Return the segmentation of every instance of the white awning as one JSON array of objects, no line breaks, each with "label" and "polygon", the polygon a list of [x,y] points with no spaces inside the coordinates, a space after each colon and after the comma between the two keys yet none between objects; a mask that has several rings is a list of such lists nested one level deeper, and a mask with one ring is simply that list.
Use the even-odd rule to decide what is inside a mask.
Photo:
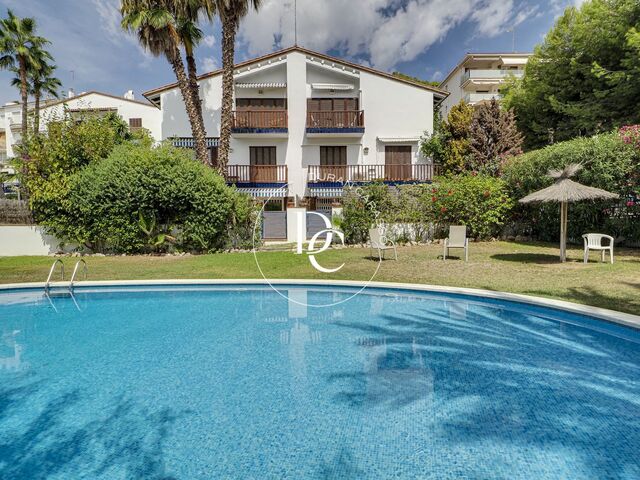
[{"label": "white awning", "polygon": [[513,58],[509,57],[503,57],[501,58],[503,65],[513,66],[517,66],[524,65],[528,62],[528,57]]},{"label": "white awning", "polygon": [[310,196],[316,197],[329,198],[335,198],[343,196],[343,187],[309,187]]},{"label": "white awning", "polygon": [[287,84],[284,82],[263,82],[259,83],[235,83],[236,88],[253,89],[276,88],[286,88]]},{"label": "white awning", "polygon": [[280,188],[276,187],[270,188],[263,188],[257,187],[255,188],[238,188],[238,191],[246,193],[255,198],[285,198],[287,195],[287,188],[285,187]]},{"label": "white awning", "polygon": [[418,137],[378,137],[378,140],[383,143],[416,143],[421,139]]},{"label": "white awning", "polygon": [[343,84],[323,83],[312,83],[311,85],[314,90],[352,90],[355,88],[354,85],[348,84]]}]

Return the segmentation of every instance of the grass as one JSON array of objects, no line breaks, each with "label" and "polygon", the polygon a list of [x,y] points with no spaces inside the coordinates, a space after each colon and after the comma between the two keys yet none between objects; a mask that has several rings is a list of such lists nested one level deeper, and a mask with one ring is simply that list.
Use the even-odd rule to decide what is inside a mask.
[{"label": "grass", "polygon": [[[399,261],[383,261],[374,279],[378,281],[418,283],[477,288],[526,294],[561,299],[640,315],[640,250],[617,249],[615,265],[596,262],[597,255],[593,252],[591,262],[587,265],[582,264],[582,250],[575,248],[568,250],[569,261],[563,265],[558,262],[558,249],[557,245],[493,242],[471,244],[469,262],[465,263],[458,258],[441,261],[441,245],[412,246],[398,248]],[[262,278],[252,253],[220,254],[193,256],[127,256],[87,257],[90,280]],[[368,248],[345,248],[325,252],[316,257],[323,266],[330,268],[345,264],[336,274],[321,274],[312,268],[306,255],[294,255],[289,251],[276,251],[272,249],[256,254],[265,275],[270,278],[331,279],[369,280],[379,264],[370,258]],[[44,281],[53,257],[0,257],[0,283]],[[76,258],[65,258],[68,271],[73,267]]]}]

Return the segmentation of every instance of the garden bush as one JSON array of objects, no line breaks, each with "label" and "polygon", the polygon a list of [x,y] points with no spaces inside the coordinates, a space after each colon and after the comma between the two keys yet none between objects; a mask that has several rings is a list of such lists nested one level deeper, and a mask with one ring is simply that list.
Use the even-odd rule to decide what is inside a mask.
[{"label": "garden bush", "polygon": [[217,173],[194,160],[190,152],[165,145],[155,148],[144,145],[124,144],[115,148],[107,159],[90,164],[68,179],[68,192],[55,208],[56,214],[43,219],[42,223],[55,235],[86,246],[95,251],[119,253],[137,253],[175,249],[191,251],[210,251],[227,247],[240,241],[230,236],[234,228],[251,222],[252,211],[246,198],[234,189],[226,186],[223,179]]},{"label": "garden bush", "polygon": [[345,198],[343,212],[340,224],[348,243],[362,243],[367,241],[369,228],[378,223],[391,224],[398,224],[406,228],[395,229],[395,240],[401,242],[414,238],[427,239],[434,231],[437,236],[445,236],[449,225],[456,224],[468,225],[470,237],[485,238],[498,234],[513,204],[507,193],[507,186],[502,180],[488,176],[477,175],[461,175],[451,177],[438,177],[433,184],[407,185],[396,187],[389,187],[383,184],[376,184],[350,189]]},{"label": "garden bush", "polygon": [[[509,159],[503,167],[503,177],[509,185],[510,195],[517,200],[532,192],[551,185],[553,181],[546,174],[551,169],[560,169],[571,163],[579,163],[584,166],[574,180],[583,184],[604,189],[619,194],[622,199],[618,202],[604,201],[572,203],[569,208],[569,238],[579,241],[582,234],[593,231],[607,233],[624,240],[638,241],[640,237],[640,206],[636,203],[640,193],[640,144],[637,140],[637,129],[626,128],[618,132],[598,135],[588,138],[581,138],[559,143]],[[520,233],[533,235],[542,240],[557,240],[559,236],[559,205],[551,204],[519,206],[515,211],[513,220],[517,225]]]}]

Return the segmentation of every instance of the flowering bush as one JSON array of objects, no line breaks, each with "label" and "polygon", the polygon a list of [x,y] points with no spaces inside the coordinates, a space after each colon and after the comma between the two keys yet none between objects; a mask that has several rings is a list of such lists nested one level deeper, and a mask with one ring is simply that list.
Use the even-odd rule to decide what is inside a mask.
[{"label": "flowering bush", "polygon": [[514,204],[508,194],[506,183],[500,179],[485,175],[461,175],[450,177],[440,177],[431,185],[423,186],[424,191],[422,204],[426,206],[425,210],[436,226],[436,236],[446,236],[450,225],[462,224],[468,226],[468,236],[475,238],[488,238],[499,234],[500,229],[508,217],[509,212]]},{"label": "flowering bush", "polygon": [[628,126],[624,126],[620,128],[619,133],[620,137],[625,144],[631,145],[639,149],[640,149],[640,125],[632,125]]}]

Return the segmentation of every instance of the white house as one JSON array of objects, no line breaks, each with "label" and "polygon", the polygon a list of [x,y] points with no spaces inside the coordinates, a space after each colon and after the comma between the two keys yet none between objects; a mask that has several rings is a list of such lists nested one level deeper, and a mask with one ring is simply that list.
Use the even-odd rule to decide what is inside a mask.
[{"label": "white house", "polygon": [[[227,180],[259,199],[270,199],[266,210],[284,212],[288,206],[306,205],[309,210],[326,210],[341,199],[344,182],[362,183],[381,180],[391,183],[431,181],[434,165],[419,153],[418,144],[422,133],[432,131],[434,105],[446,97],[446,92],[340,59],[295,46],[235,65],[234,120]],[[193,147],[190,126],[180,92],[175,83],[144,92],[145,97],[160,108],[162,113],[161,135],[163,139],[173,138],[174,145]],[[222,74],[219,70],[199,76],[202,107],[210,155],[215,162],[220,129],[221,89]]]},{"label": "white house", "polygon": [[[121,116],[131,129],[142,128],[147,129],[156,141],[161,139],[161,114],[157,107],[146,101],[135,100],[131,90],[121,97],[101,92],[91,91],[76,95],[70,90],[68,96],[60,100],[47,99],[42,101],[40,113],[40,131],[45,130],[47,122],[53,119],[60,119],[65,115],[65,111],[74,116],[80,116],[86,112],[101,113],[114,112]],[[15,146],[21,142],[21,129],[22,111],[20,102],[14,101],[6,104],[0,108],[0,166],[8,159],[15,156]],[[28,111],[32,114],[33,102],[28,102]]]},{"label": "white house", "polygon": [[93,91],[84,92],[76,95],[71,90],[67,98],[49,103],[41,109],[41,130],[45,128],[48,120],[62,118],[66,112],[74,116],[80,116],[86,113],[107,113],[112,112],[118,114],[129,126],[133,130],[142,128],[147,129],[155,140],[161,140],[161,114],[155,106],[146,101],[139,101],[135,99],[132,91],[128,91],[122,96],[117,96],[101,92]]},{"label": "white house", "polygon": [[471,105],[475,105],[493,99],[500,99],[499,88],[509,76],[521,77],[524,73],[524,68],[531,54],[527,53],[468,53],[440,84],[440,88],[451,94],[442,102],[441,109],[442,114],[445,118],[453,106],[463,100]]}]

